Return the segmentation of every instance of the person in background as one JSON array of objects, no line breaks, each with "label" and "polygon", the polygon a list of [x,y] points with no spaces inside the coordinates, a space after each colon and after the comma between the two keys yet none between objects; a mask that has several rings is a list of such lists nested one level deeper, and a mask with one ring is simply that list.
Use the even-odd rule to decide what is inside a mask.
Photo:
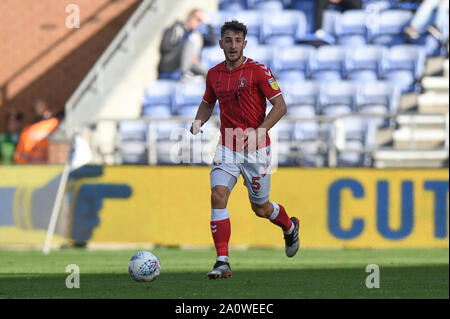
[{"label": "person in background", "polygon": [[22,123],[23,117],[22,113],[11,112],[6,115],[7,123],[7,131],[0,133],[0,164],[4,164],[9,165],[13,164],[13,155],[17,144],[19,140]]},{"label": "person in background", "polygon": [[324,11],[325,11],[330,3],[336,4],[340,5],[342,11],[353,9],[362,9],[362,0],[317,0],[315,11],[315,35],[320,38],[324,36],[326,32],[322,29],[323,15]]},{"label": "person in background", "polygon": [[203,47],[216,44],[216,37],[214,33],[214,29],[209,24],[202,9],[193,9],[188,14],[185,22],[177,21],[171,26],[165,30],[163,36],[160,47],[161,58],[158,67],[158,79],[170,79],[179,80],[181,75],[181,80],[186,80],[199,75],[205,77],[207,73],[207,69],[202,63],[200,59],[200,54]]},{"label": "person in background", "polygon": [[435,17],[432,22],[426,28],[429,33],[434,37],[439,40],[441,39],[441,31],[445,24],[448,18],[449,10],[449,0],[424,0],[419,7],[415,13],[413,18],[410,24],[404,29],[405,33],[410,39],[415,40],[420,37],[418,30],[421,26],[425,26],[430,20],[431,16],[436,9],[437,11]]},{"label": "person in background", "polygon": [[[49,135],[57,129],[60,121],[60,117],[56,116],[49,110],[44,102],[40,103],[38,101],[35,105],[36,118],[35,122],[25,127],[22,131],[18,142],[14,152],[14,162],[17,164],[46,164],[48,159],[48,149],[49,143],[48,139]],[[41,108],[44,104],[45,108]]]}]

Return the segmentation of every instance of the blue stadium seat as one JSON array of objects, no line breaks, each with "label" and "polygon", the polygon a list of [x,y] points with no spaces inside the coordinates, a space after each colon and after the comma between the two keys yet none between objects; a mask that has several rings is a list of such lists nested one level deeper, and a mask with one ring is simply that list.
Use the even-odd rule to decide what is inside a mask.
[{"label": "blue stadium seat", "polygon": [[316,0],[292,0],[292,7],[293,9],[302,11],[308,18],[307,21],[307,32],[309,33],[313,33],[315,29],[315,22],[314,15],[316,4]]},{"label": "blue stadium seat", "polygon": [[318,98],[320,86],[317,82],[308,80],[306,81],[301,81],[285,82],[287,81],[280,82],[280,88],[282,89],[283,95],[287,105],[287,112],[291,112],[292,109],[301,107],[308,110],[302,111],[308,114],[318,114]]},{"label": "blue stadium seat", "polygon": [[165,105],[147,105],[142,108],[142,116],[147,117],[151,117],[166,118],[171,116],[171,109],[169,106]]},{"label": "blue stadium seat", "polygon": [[181,108],[194,106],[198,107],[202,100],[203,96],[205,92],[205,82],[203,81],[199,82],[193,81],[191,82],[179,82],[176,88],[175,95],[174,106],[172,110],[173,114],[177,114]]},{"label": "blue stadium seat", "polygon": [[170,80],[156,80],[149,84],[146,90],[143,102],[142,103],[143,107],[149,107],[157,105],[164,105],[171,108],[173,101],[173,95],[174,95],[177,82]]},{"label": "blue stadium seat", "polygon": [[395,125],[395,121],[383,116],[389,113],[395,114],[397,112],[400,101],[400,96],[401,94],[399,88],[391,83],[384,81],[379,81],[371,83],[360,83],[356,97],[356,102],[357,108],[360,113],[378,115],[380,116],[373,118],[377,127],[386,127]]},{"label": "blue stadium seat", "polygon": [[376,81],[381,78],[381,70],[383,59],[386,53],[386,47],[373,45],[365,45],[363,46],[359,46],[347,51],[345,63],[345,72],[348,79],[355,81],[367,82]]},{"label": "blue stadium seat", "polygon": [[320,47],[317,49],[315,55],[313,55],[310,61],[310,65],[311,75],[312,79],[317,80],[324,81],[333,81],[342,79],[344,76],[344,67],[346,52],[346,48],[342,46],[325,45]]},{"label": "blue stadium seat", "polygon": [[367,43],[366,11],[362,10],[348,10],[341,14],[336,21],[336,26],[335,31],[337,38],[337,44],[342,45],[346,45],[354,47],[364,45]]},{"label": "blue stadium seat", "polygon": [[387,0],[364,0],[363,3],[363,8],[364,10],[381,12],[381,11],[398,8],[395,2],[397,1]]},{"label": "blue stadium seat", "polygon": [[338,120],[344,135],[345,147],[341,150],[338,146],[338,157],[337,155],[338,166],[343,167],[347,167],[364,166],[366,161],[366,155],[362,152],[366,145],[366,137],[368,130],[368,122],[365,118],[357,116],[348,116],[350,117],[345,117]]},{"label": "blue stadium seat", "polygon": [[247,9],[247,1],[245,0],[219,0],[219,10],[243,10]]},{"label": "blue stadium seat", "polygon": [[292,138],[293,126],[293,122],[288,121],[284,120],[279,120],[281,121],[277,122],[275,126],[277,130],[278,136],[278,140],[281,141],[290,141]]},{"label": "blue stadium seat", "polygon": [[420,81],[424,73],[426,58],[426,54],[422,47],[411,44],[404,44],[402,45],[397,45],[390,48],[387,52],[383,61],[383,70],[384,78],[389,81],[400,87],[402,93],[409,92],[420,92],[421,88]]},{"label": "blue stadium seat", "polygon": [[122,164],[144,164],[148,163],[147,154],[147,147],[148,125],[146,122],[137,120],[123,120],[118,123],[118,134],[119,138],[118,149],[121,158]]},{"label": "blue stadium seat", "polygon": [[349,81],[337,81],[333,82],[322,82],[320,89],[319,100],[319,104],[320,110],[324,115],[331,116],[337,116],[352,113],[355,109],[355,102],[357,90],[357,86],[356,83]]},{"label": "blue stadium seat", "polygon": [[231,10],[226,10],[222,11],[213,11],[207,12],[207,17],[211,26],[213,27],[217,39],[221,39],[221,28],[226,21],[231,21],[234,16],[235,12]]},{"label": "blue stadium seat", "polygon": [[272,71],[276,74],[277,79],[282,80],[289,80],[293,81],[302,80],[306,79],[309,75],[309,62],[316,49],[312,46],[306,45],[295,45],[297,46],[287,47],[282,50],[276,50],[274,55],[273,64],[272,63],[273,68]]},{"label": "blue stadium seat", "polygon": [[404,28],[409,24],[412,18],[413,14],[411,11],[405,10],[393,9],[380,12],[377,19],[374,19],[373,23],[368,26],[368,42],[374,44],[389,46],[389,47],[394,45],[403,44],[407,42],[404,32]]},{"label": "blue stadium seat", "polygon": [[277,44],[290,45],[294,45],[297,39],[306,33],[307,23],[306,17],[301,11],[293,10],[274,11],[264,16],[264,21],[261,32],[261,38],[265,44],[273,45]]},{"label": "blue stadium seat", "polygon": [[255,10],[242,10],[236,12],[233,16],[233,18],[245,24],[247,28],[247,34],[246,38],[249,45],[253,45],[262,43],[261,36],[261,30],[263,22],[264,16],[264,12],[259,11]]},{"label": "blue stadium seat", "polygon": [[118,131],[121,141],[141,141],[145,142],[147,139],[148,129],[148,125],[146,122],[137,120],[124,120],[119,122],[118,127]]},{"label": "blue stadium seat", "polygon": [[201,60],[204,65],[209,69],[224,61],[225,59],[223,51],[220,47],[221,46],[210,46],[208,47],[204,47],[201,52]]},{"label": "blue stadium seat", "polygon": [[258,10],[271,12],[276,11],[283,10],[285,6],[284,1],[285,0],[247,0],[247,5],[248,9]]},{"label": "blue stadium seat", "polygon": [[339,11],[335,10],[331,10],[327,9],[328,10],[324,10],[323,14],[322,29],[323,30],[329,35],[333,37],[336,37],[336,26],[338,19],[340,19],[341,14]]},{"label": "blue stadium seat", "polygon": [[245,48],[244,53],[245,56],[266,66],[270,68],[272,63],[273,57],[273,51],[271,47],[270,46],[262,45],[256,45],[254,46],[250,46]]}]

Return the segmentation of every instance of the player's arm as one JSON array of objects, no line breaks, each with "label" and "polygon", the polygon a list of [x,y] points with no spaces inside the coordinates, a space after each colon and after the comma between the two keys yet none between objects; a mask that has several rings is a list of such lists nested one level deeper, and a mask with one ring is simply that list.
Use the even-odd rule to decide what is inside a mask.
[{"label": "player's arm", "polygon": [[286,104],[282,95],[280,94],[269,100],[273,106],[271,110],[263,122],[259,127],[261,129],[265,129],[266,132],[270,130],[285,114],[287,110]]},{"label": "player's arm", "polygon": [[212,114],[214,109],[215,103],[209,103],[204,100],[203,99],[199,106],[195,119],[191,126],[190,131],[191,133],[195,135],[199,133],[200,131],[202,134],[201,126],[208,121]]},{"label": "player's arm", "polygon": [[[243,149],[247,151],[252,151],[256,149],[255,147],[252,147],[252,144],[256,146],[260,141],[266,141],[266,133],[283,117],[287,110],[286,105],[283,97],[281,93],[269,100],[273,106],[271,110],[263,122],[256,131],[247,132],[249,133],[244,138],[244,142]],[[251,136],[255,134],[257,136]]]}]

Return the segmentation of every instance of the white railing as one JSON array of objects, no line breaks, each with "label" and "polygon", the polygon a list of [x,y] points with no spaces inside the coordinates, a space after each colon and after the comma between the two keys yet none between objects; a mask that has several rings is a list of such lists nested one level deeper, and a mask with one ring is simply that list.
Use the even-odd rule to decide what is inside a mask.
[{"label": "white railing", "polygon": [[104,94],[105,89],[105,81],[104,74],[110,60],[119,52],[125,52],[129,55],[133,54],[134,50],[134,43],[135,33],[140,21],[149,10],[153,10],[156,12],[161,12],[162,0],[143,0],[142,2],[130,18],[125,25],[115,37],[73,93],[67,101],[65,107],[65,115],[64,132],[67,137],[71,137],[74,133],[75,127],[73,116],[74,110],[87,92],[93,92],[98,95]]},{"label": "white railing", "polygon": [[[449,147],[448,135],[449,129],[448,114],[420,114],[421,117],[440,117],[442,125],[439,126],[443,134],[442,142],[439,146],[422,147],[416,143],[418,125],[413,118],[410,127],[409,142],[406,142],[407,147],[397,148],[393,145],[380,145],[376,140],[376,127],[373,121],[368,126],[361,141],[361,146],[353,147],[346,137],[346,128],[343,124],[343,120],[349,116],[369,119],[382,118],[392,125],[383,127],[385,131],[394,131],[395,119],[399,114],[374,115],[370,114],[351,114],[343,116],[335,117],[317,116],[313,118],[283,117],[283,121],[295,123],[301,121],[314,121],[318,123],[319,130],[316,138],[303,140],[293,139],[280,140],[277,125],[270,132],[273,152],[276,159],[282,157],[293,165],[300,165],[305,158],[316,158],[315,166],[335,167],[345,165],[339,163],[340,154],[358,154],[363,158],[359,166],[373,166],[373,154],[378,151],[413,151],[424,154],[438,151],[445,153],[448,159]],[[153,165],[159,164],[158,149],[160,145],[173,146],[172,152],[180,151],[183,155],[177,157],[178,161],[173,161],[172,164],[201,165],[206,165],[211,163],[214,150],[219,138],[219,119],[213,115],[208,124],[213,124],[207,136],[198,135],[194,138],[188,131],[192,118],[176,116],[169,118],[140,118],[135,120],[144,122],[148,124],[145,141],[146,154],[147,158],[144,164]],[[95,140],[95,133],[98,123],[92,123],[85,128],[89,131],[91,137],[90,144],[95,157],[98,164],[122,164],[120,149],[123,144],[120,133],[116,131],[115,141],[108,154],[102,151],[102,146]],[[161,120],[181,123],[171,132],[171,136],[161,140],[156,133],[155,126]],[[101,122],[110,122],[117,128],[122,119],[105,119]],[[105,161],[105,156],[114,157],[113,163]],[[205,150],[209,152],[207,156],[197,155]],[[314,146],[308,150],[303,150],[305,145]],[[202,160],[198,162],[198,156],[203,156]]]}]

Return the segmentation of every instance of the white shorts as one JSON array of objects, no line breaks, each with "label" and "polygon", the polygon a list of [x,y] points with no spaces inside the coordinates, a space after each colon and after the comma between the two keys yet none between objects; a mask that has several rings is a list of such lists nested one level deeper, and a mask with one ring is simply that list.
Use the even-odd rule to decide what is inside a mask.
[{"label": "white shorts", "polygon": [[[218,145],[216,150],[211,169],[211,188],[220,185],[228,187],[231,191],[241,173],[244,180],[244,184],[247,188],[250,201],[256,204],[263,204],[269,200],[270,186],[270,164],[271,155],[269,146],[248,154],[241,152],[236,152],[222,145]],[[214,173],[215,170],[221,170],[231,175],[227,179],[227,175]]]}]

